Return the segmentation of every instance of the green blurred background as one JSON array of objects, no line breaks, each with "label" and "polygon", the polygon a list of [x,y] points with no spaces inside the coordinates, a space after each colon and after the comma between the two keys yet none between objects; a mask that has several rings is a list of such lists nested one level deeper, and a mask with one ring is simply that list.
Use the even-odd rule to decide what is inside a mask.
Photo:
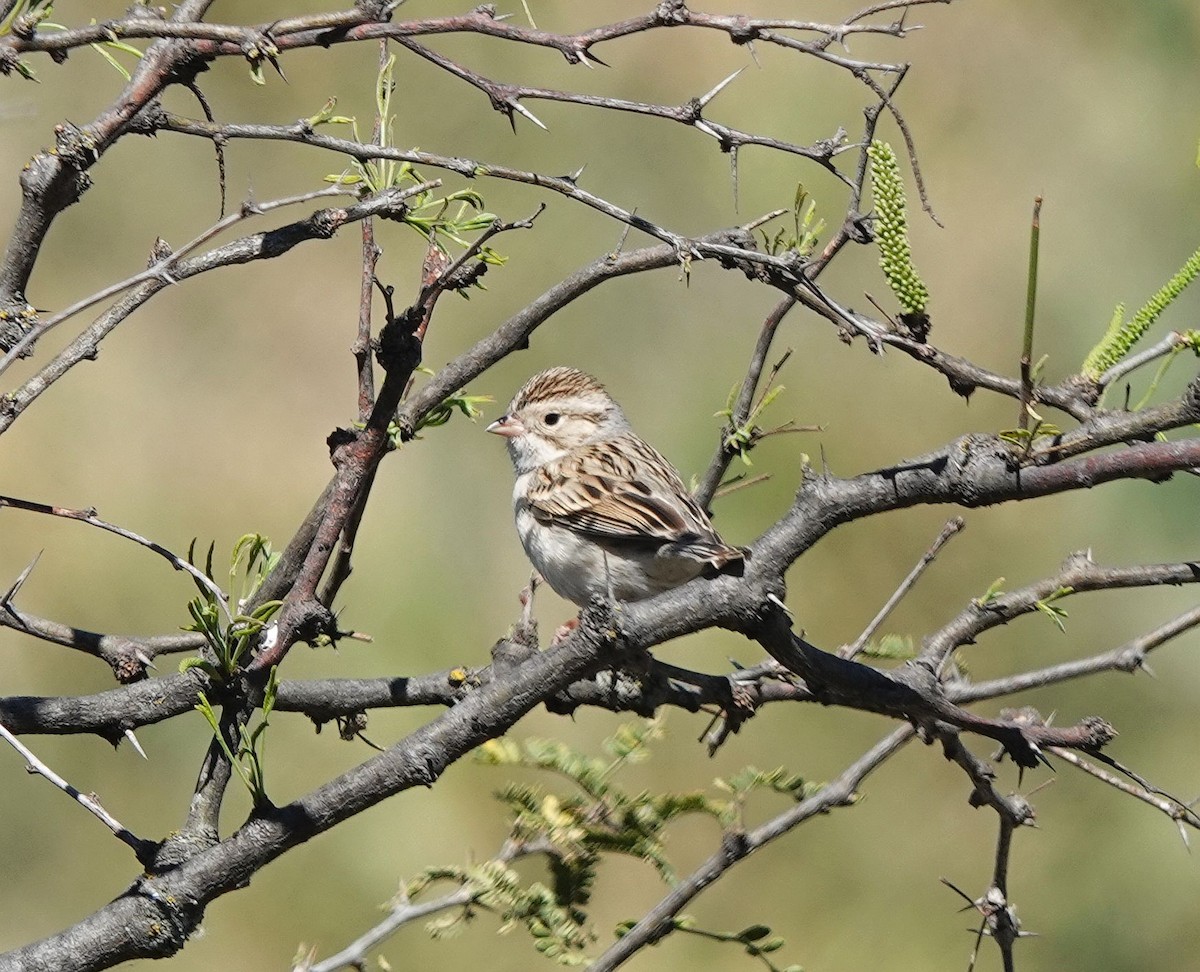
[{"label": "green blurred background", "polygon": [[[900,96],[944,230],[914,215],[914,255],[932,291],[936,343],[1008,374],[1016,369],[1032,197],[1044,194],[1038,345],[1051,381],[1075,370],[1119,300],[1138,306],[1197,246],[1200,8],[1185,0],[1088,4],[982,0],[916,10],[908,40],[854,38],[853,55],[915,63]],[[325,435],[354,420],[353,339],[359,280],[357,227],[325,245],[307,244],[279,260],[210,274],[159,296],[27,412],[3,440],[0,492],[65,505],[97,507],[103,516],[182,551],[194,536],[225,551],[246,531],[285,541],[330,475]],[[760,920],[788,938],[783,958],[815,970],[965,968],[974,920],[938,877],[978,894],[991,875],[995,817],[967,806],[967,781],[936,752],[915,744],[868,781],[861,805],[813,822],[735,870],[687,909],[704,927],[733,930]],[[528,569],[510,524],[510,468],[501,443],[457,418],[383,464],[340,606],[342,623],[376,639],[289,657],[287,676],[404,674],[487,662],[487,648],[512,622]],[[399,52],[396,142],[558,174],[586,165],[585,188],[685,233],[702,233],[789,203],[801,180],[833,223],[845,205],[840,185],[800,159],[749,148],[741,154],[739,208],[734,210],[727,160],[702,133],[639,117],[530,102],[549,134],[519,120],[517,137],[480,93]],[[1010,888],[1026,926],[1043,934],[1020,946],[1022,970],[1187,968],[1200,948],[1197,864],[1165,817],[1065,768],[1034,799],[1041,827],[1018,835]],[[572,305],[469,390],[496,398],[490,417],[531,372],[558,362],[587,367],[607,383],[643,433],[691,476],[708,463],[722,407],[775,295],[712,266],[696,265],[687,284],[672,271],[613,282]],[[205,931],[171,967],[285,968],[301,941],[329,954],[372,923],[400,880],[428,864],[487,858],[503,840],[502,814],[488,796],[506,777],[466,761],[431,790],[403,794],[289,855],[208,909]],[[748,543],[788,505],[804,452],[848,475],[930,449],[961,432],[1012,427],[1016,407],[983,392],[963,404],[936,375],[904,358],[841,345],[828,324],[797,312],[782,326],[779,347],[794,347],[775,417],[823,425],[823,433],[770,439],[753,459],[773,480],[720,502],[717,520],[727,539]],[[860,125],[864,91],[844,73],[758,44],[761,68],[720,34],[661,30],[597,50],[613,69],[569,68],[558,55],[471,36],[429,41],[489,77],[678,104],[749,65],[710,110],[723,123],[803,143]],[[1010,588],[1048,574],[1074,549],[1113,565],[1196,557],[1196,482],[1182,477],[1166,485],[1131,484],[967,515],[967,527],[886,625],[898,634],[929,632],[1002,575]],[[156,235],[178,246],[215,220],[218,199],[211,146],[195,139],[126,138],[92,171],[97,185],[53,227],[27,295],[37,307],[56,309],[142,267]],[[126,849],[10,752],[0,754],[0,947],[13,947],[74,922],[123,889],[138,871]],[[79,525],[6,510],[0,517],[0,586],[45,551],[19,601],[23,609],[94,630],[161,634],[183,625],[190,584],[145,551]],[[1021,697],[1064,722],[1099,712],[1122,730],[1112,754],[1185,799],[1197,791],[1197,635],[1189,634],[1151,660],[1159,679],[1110,675]],[[881,717],[779,705],[762,712],[711,761],[696,742],[708,717],[669,713],[670,740],[625,779],[631,787],[697,788],[750,762],[828,779],[890,728]],[[792,569],[790,604],[813,641],[830,647],[855,638],[952,512],[922,508],[846,527],[828,538]],[[41,757],[142,836],[158,838],[181,823],[208,732],[199,714],[138,732],[150,760],[89,737],[27,739]],[[447,298],[435,319],[424,357],[435,369],[565,274],[617,244],[620,226],[553,196],[535,231],[501,239],[509,261],[470,302]],[[375,46],[297,52],[260,88],[232,58],[200,78],[219,120],[286,123],[315,112],[331,94],[369,130]],[[1074,598],[1065,636],[1040,616],[990,634],[967,654],[974,676],[989,677],[1111,648],[1196,602],[1194,589]],[[88,122],[120,89],[117,73],[86,49],[58,68],[37,57],[38,86],[7,77],[0,86],[0,226],[11,227],[19,202],[16,174],[61,120]],[[278,715],[270,732],[268,790],[281,803],[370,755],[297,717]],[[396,968],[536,969],[541,962],[522,933],[498,941],[486,916],[460,938],[436,944],[411,927],[382,950]],[[343,160],[292,145],[235,143],[228,148],[231,197],[265,200],[316,187]],[[3,694],[92,693],[112,685],[107,669],[78,655],[2,631]],[[615,921],[638,915],[665,891],[648,867],[626,861],[603,870],[593,909],[602,948]],[[676,936],[629,963],[633,969],[755,968],[734,950]],[[660,657],[712,672],[761,659],[756,647],[718,632],[661,647]],[[564,31],[646,12],[649,2],[529,3],[540,27]],[[840,256],[824,285],[852,307],[887,295],[869,250]],[[535,712],[514,734],[556,736],[593,750],[622,718],[594,711],[567,720]],[[416,282],[422,245],[413,233],[386,226],[380,274],[404,299]],[[681,873],[711,853],[719,837],[711,822],[675,828],[669,850]],[[527,216],[544,197],[524,187],[481,181],[489,208],[507,218]],[[321,3],[217,4],[213,17],[266,22]],[[737,13],[836,19],[848,4],[743,3]],[[372,713],[368,736],[388,745],[433,712]],[[120,12],[122,4],[59,4],[55,17],[69,24]],[[4,378],[6,392],[66,340],[77,319]],[[440,0],[411,0],[398,15],[416,18],[466,10]],[[549,593],[537,605],[546,632],[572,612]],[[1164,326],[1195,326],[1196,295],[1187,295]],[[243,820],[247,801],[234,792],[224,826]],[[168,106],[196,115],[190,96],[173,90]],[[1163,390],[1180,388],[1190,365],[1182,362]]]}]

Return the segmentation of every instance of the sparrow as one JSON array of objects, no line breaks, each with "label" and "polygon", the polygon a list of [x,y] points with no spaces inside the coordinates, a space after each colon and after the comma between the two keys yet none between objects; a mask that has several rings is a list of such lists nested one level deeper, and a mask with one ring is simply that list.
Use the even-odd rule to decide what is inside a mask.
[{"label": "sparrow", "polygon": [[584,608],[594,596],[634,602],[682,585],[699,576],[742,572],[746,552],[723,541],[670,462],[634,432],[620,406],[595,378],[572,367],[555,367],[535,375],[516,393],[505,414],[486,429],[505,438],[516,475],[513,500],[517,532],[526,553],[535,568],[558,594]]}]

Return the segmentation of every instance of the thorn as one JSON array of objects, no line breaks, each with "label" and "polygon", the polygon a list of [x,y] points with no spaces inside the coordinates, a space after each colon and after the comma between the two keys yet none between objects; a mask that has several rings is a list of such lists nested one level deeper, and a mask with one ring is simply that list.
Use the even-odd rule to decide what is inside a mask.
[{"label": "thorn", "polygon": [[575,171],[564,178],[573,185],[577,185],[580,178],[587,167],[587,163],[584,163]]},{"label": "thorn", "polygon": [[[631,222],[626,222],[623,227],[622,232],[616,247],[610,256],[614,259],[622,252],[632,227]],[[635,208],[631,215],[636,216],[638,210]]]},{"label": "thorn", "polygon": [[944,876],[938,878],[942,883],[961,897],[968,903],[968,907],[974,907],[974,903],[973,899]]},{"label": "thorn", "polygon": [[782,610],[790,618],[794,618],[793,614],[787,606],[773,593],[767,593],[767,600]]},{"label": "thorn", "polygon": [[503,14],[492,14],[490,19],[497,22],[502,22],[511,18],[515,15],[511,13],[507,13]]},{"label": "thorn", "polygon": [[152,659],[144,652],[139,649],[135,649],[134,655],[137,661],[147,668],[157,671],[157,668]]},{"label": "thorn", "polygon": [[1186,850],[1190,853],[1190,843],[1186,828],[1182,819],[1176,819],[1176,825],[1179,830],[1180,836]]},{"label": "thorn", "polygon": [[758,228],[773,219],[787,214],[789,210],[783,209],[775,209],[760,216],[741,226],[742,230],[748,233]]},{"label": "thorn", "polygon": [[43,551],[39,551],[27,566],[21,572],[5,594],[0,600],[7,608],[9,604],[19,591],[40,559]]},{"label": "thorn", "polygon": [[697,119],[692,123],[695,128],[700,131],[711,136],[719,141],[723,138],[718,132],[707,123],[701,119]]},{"label": "thorn", "polygon": [[762,65],[759,59],[756,48],[752,40],[746,43],[746,47],[757,67],[761,69]]},{"label": "thorn", "polygon": [[531,112],[518,101],[514,100],[508,103],[511,108],[524,116],[545,131],[548,131],[547,126],[542,122]]},{"label": "thorn", "polygon": [[581,63],[590,69],[594,70],[594,66],[588,57],[586,52],[581,49],[574,52]]},{"label": "thorn", "polygon": [[720,82],[707,93],[698,99],[698,103],[700,107],[704,107],[718,94],[745,70],[743,66]]},{"label": "thorn", "polygon": [[1043,789],[1056,782],[1056,777],[1051,777],[1041,783],[1026,794],[1026,799],[1033,796]]},{"label": "thorn", "polygon": [[128,728],[124,730],[124,736],[126,737],[137,752],[143,759],[148,761],[148,757],[146,753],[132,730]]}]

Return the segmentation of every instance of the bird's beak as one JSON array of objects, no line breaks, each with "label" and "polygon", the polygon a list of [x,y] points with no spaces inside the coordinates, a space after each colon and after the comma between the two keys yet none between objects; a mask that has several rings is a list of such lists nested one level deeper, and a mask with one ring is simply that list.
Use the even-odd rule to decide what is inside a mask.
[{"label": "bird's beak", "polygon": [[526,430],[520,420],[511,415],[504,415],[486,427],[487,431],[510,439],[522,435]]}]

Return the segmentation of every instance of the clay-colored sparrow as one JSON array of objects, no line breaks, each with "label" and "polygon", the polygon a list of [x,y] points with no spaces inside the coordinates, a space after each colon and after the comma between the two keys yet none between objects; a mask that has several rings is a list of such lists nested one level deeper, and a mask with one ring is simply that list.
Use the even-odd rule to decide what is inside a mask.
[{"label": "clay-colored sparrow", "polygon": [[596,595],[627,601],[639,600],[681,585],[702,574],[741,573],[745,552],[722,542],[703,509],[693,500],[673,465],[634,433],[619,405],[593,377],[570,367],[555,367],[532,377],[513,399],[507,412],[486,430],[505,437],[516,474],[514,509],[518,534],[529,559],[554,590],[581,607]]}]

